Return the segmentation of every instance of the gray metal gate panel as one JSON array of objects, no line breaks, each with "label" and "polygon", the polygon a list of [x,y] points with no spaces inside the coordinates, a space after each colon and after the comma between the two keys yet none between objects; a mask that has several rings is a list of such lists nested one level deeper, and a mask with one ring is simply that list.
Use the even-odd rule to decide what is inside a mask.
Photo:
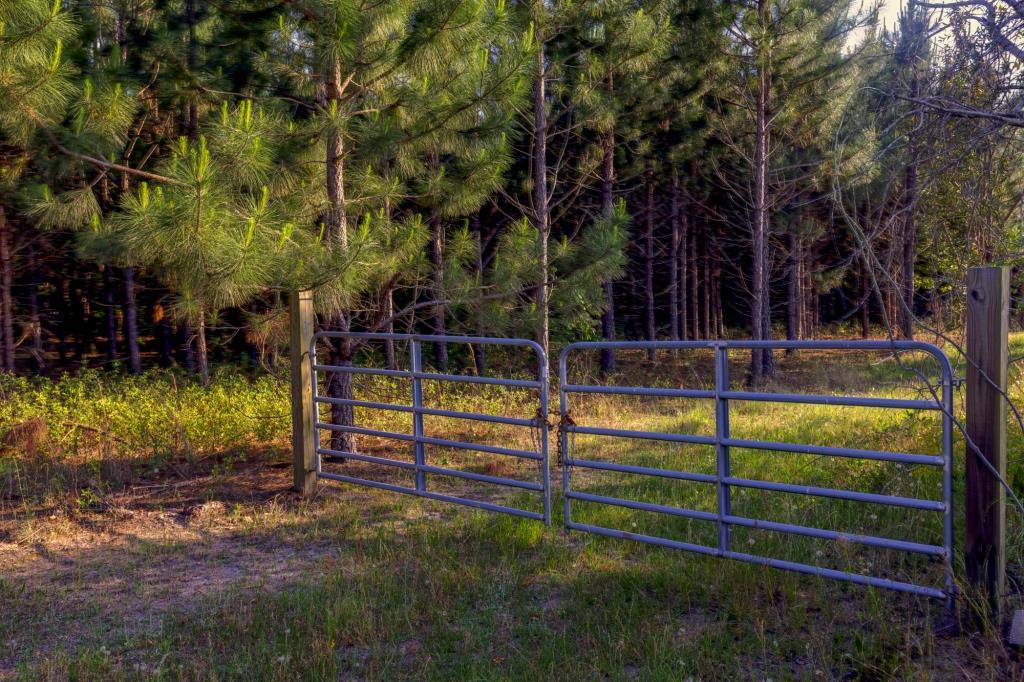
[{"label": "gray metal gate panel", "polygon": [[[549,426],[546,418],[549,400],[548,362],[543,348],[532,340],[484,337],[319,331],[315,334],[310,349],[313,376],[314,424],[317,475],[322,478],[361,485],[543,521],[549,525],[551,516],[549,454]],[[527,380],[425,372],[422,366],[422,344],[431,342],[516,346],[532,349],[537,357],[537,380]],[[539,391],[537,417],[527,419],[424,407],[422,381],[444,381],[509,387]],[[538,429],[539,446],[535,451],[503,447],[425,436],[423,419],[425,415],[489,422]],[[397,370],[317,363],[317,341],[326,337],[370,341],[409,342],[410,370]],[[470,450],[537,461],[540,472],[541,483],[482,474],[426,464],[425,445]],[[318,394],[318,373],[341,372],[411,379],[411,404],[407,404],[323,397]],[[538,512],[427,490],[427,474],[443,475],[541,493],[543,512]],[[397,433],[350,425],[336,425],[319,420],[319,404],[337,404],[404,412],[412,415],[413,434]],[[321,446],[320,430],[340,431],[413,443],[413,462],[334,450]],[[322,470],[322,456],[335,457],[394,467],[415,472],[415,488],[376,481]]]},{"label": "gray metal gate panel", "polygon": [[[952,370],[946,354],[931,344],[907,341],[643,341],[639,342],[578,342],[564,348],[559,358],[563,508],[565,528],[600,534],[863,584],[940,598],[950,598],[955,589],[952,573],[953,531],[952,502]],[[941,387],[927,400],[815,395],[730,390],[728,355],[730,349],[786,349],[924,352],[936,358],[941,375]],[[941,411],[941,455],[937,456],[731,438],[729,427],[729,400],[930,410]],[[740,478],[731,475],[729,454],[732,447],[779,451],[943,467],[942,501],[913,498]],[[939,546],[736,516],[731,513],[731,488],[742,487],[940,512],[943,516],[943,544]],[[735,525],[830,540],[842,540],[873,547],[936,556],[944,562],[945,590],[931,587],[740,552],[732,549],[730,529]],[[572,352],[584,349],[709,349],[714,351],[714,390],[705,390],[569,384],[566,361]],[[573,393],[608,394],[710,399],[715,403],[715,436],[707,436],[578,426],[569,418],[568,395]],[[716,474],[706,474],[573,458],[570,448],[570,433],[659,440],[716,447]],[[716,509],[714,513],[572,491],[570,470],[574,467],[647,475],[716,485]],[[572,500],[604,504],[717,523],[718,546],[708,546],[574,522],[571,516]]]}]

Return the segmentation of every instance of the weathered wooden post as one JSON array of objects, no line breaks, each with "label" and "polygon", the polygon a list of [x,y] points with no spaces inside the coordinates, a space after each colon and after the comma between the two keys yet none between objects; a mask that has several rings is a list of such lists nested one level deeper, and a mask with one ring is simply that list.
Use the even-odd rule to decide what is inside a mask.
[{"label": "weathered wooden post", "polygon": [[[1007,388],[1008,351],[1009,269],[1005,267],[974,267],[968,271],[966,345],[967,361],[966,432],[980,452],[968,448],[966,458],[966,526],[965,559],[968,581],[985,591],[995,622],[999,622],[1004,592],[1006,555],[1005,542],[1005,491],[992,468],[1005,480],[1007,448],[1007,408],[1004,396]],[[991,466],[991,470],[980,458],[982,456]]]},{"label": "weathered wooden post", "polygon": [[316,460],[313,418],[316,407],[313,402],[312,387],[312,369],[310,359],[310,345],[313,339],[315,322],[313,304],[313,293],[309,289],[291,292],[289,303],[290,314],[291,395],[292,409],[292,440],[294,489],[307,497],[316,491]]}]

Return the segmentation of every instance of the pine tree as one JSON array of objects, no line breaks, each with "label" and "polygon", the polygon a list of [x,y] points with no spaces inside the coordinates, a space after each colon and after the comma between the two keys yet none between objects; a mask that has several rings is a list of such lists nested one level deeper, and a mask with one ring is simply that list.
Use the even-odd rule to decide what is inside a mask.
[{"label": "pine tree", "polygon": [[[622,119],[633,107],[645,84],[658,76],[656,66],[662,63],[667,53],[670,37],[669,25],[664,6],[654,3],[596,2],[581,4],[578,10],[577,28],[580,47],[575,97],[579,105],[586,110],[588,126],[595,137],[596,154],[601,159],[598,174],[600,212],[603,220],[612,222],[615,211],[616,153],[623,128],[627,128]],[[613,282],[604,281],[605,308],[602,320],[602,336],[608,340],[616,340],[616,329]],[[606,349],[601,352],[601,369],[605,374],[615,370],[614,353]]]},{"label": "pine tree", "polygon": [[12,298],[13,276],[13,229],[6,211],[18,198],[18,188],[32,160],[32,148],[38,143],[39,127],[51,125],[61,118],[72,91],[71,74],[62,57],[63,46],[74,36],[75,26],[59,1],[49,2],[37,0],[0,0],[0,370],[15,371],[14,308]]},{"label": "pine tree", "polygon": [[[281,15],[275,43],[265,58],[265,68],[277,82],[276,88],[302,103],[309,115],[310,144],[307,154],[324,160],[320,170],[306,181],[315,191],[302,211],[308,222],[323,225],[325,248],[343,259],[350,248],[351,219],[399,204],[416,178],[428,178],[431,167],[439,171],[442,155],[465,143],[468,156],[491,148],[493,137],[508,123],[509,101],[521,95],[527,83],[523,74],[532,47],[529,39],[517,38],[502,0],[466,4],[449,0],[392,0],[370,3],[359,0],[319,0],[298,5],[295,12]],[[327,329],[350,330],[356,316],[365,328],[375,329],[395,316],[382,313],[379,302],[389,300],[387,292],[362,290],[358,281],[342,278],[318,286],[317,305]],[[353,423],[351,375],[341,372],[332,374],[325,394],[333,399],[332,422],[340,427]],[[356,346],[345,340],[331,345],[331,362],[342,366],[351,362]],[[331,446],[338,451],[354,451],[356,439],[348,432],[335,432]],[[441,211],[433,214],[435,250],[441,251],[436,226]],[[393,288],[403,274],[394,272],[385,288]],[[484,137],[483,145],[474,149],[473,135]],[[471,210],[478,201],[469,201],[462,207]],[[441,280],[435,275],[434,297]]]},{"label": "pine tree", "polygon": [[[872,17],[853,10],[853,3],[818,0],[756,0],[739,6],[729,34],[733,36],[728,67],[732,74],[723,74],[724,89],[719,93],[722,111],[727,113],[720,119],[719,134],[736,160],[742,160],[749,173],[749,186],[724,173],[717,174],[748,214],[751,251],[750,289],[751,293],[750,327],[753,340],[770,340],[772,335],[770,291],[773,249],[771,230],[781,203],[780,153],[787,148],[788,134],[814,130],[813,124],[803,125],[818,112],[840,113],[844,108],[834,100],[827,82],[842,79],[842,65],[852,63],[853,57],[842,53],[849,35]],[[771,349],[753,349],[749,381],[756,385],[775,372]],[[804,176],[822,161],[816,158],[809,165],[798,166]],[[854,88],[840,91],[849,97]]]}]

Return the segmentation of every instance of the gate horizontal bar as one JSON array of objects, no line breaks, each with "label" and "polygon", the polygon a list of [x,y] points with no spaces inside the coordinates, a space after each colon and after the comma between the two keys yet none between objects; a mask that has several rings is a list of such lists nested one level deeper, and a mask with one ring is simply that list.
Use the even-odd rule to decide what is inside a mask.
[{"label": "gate horizontal bar", "polygon": [[932,511],[944,511],[946,507],[945,502],[879,494],[803,485],[782,483],[733,477],[725,477],[722,481],[728,485],[772,491],[879,504],[884,505]]},{"label": "gate horizontal bar", "polygon": [[600,428],[567,424],[563,428],[566,432],[590,435],[657,440],[709,446],[713,446],[717,443],[715,437],[672,433]]},{"label": "gate horizontal bar", "polygon": [[417,465],[413,462],[411,462],[345,451],[341,451],[328,448],[317,448],[316,452],[330,460],[343,461],[348,459],[409,470],[417,470]]},{"label": "gate horizontal bar", "polygon": [[920,351],[940,359],[936,354],[937,348],[931,344],[919,341],[900,340],[753,340],[731,340],[653,341],[584,341],[571,343],[565,349],[696,349],[711,349],[722,347],[729,349],[758,349],[833,350],[913,352]]},{"label": "gate horizontal bar", "polygon": [[[945,552],[944,548],[939,546],[879,537],[756,519],[731,515],[726,515],[721,519],[728,524],[762,530],[792,534],[840,542],[848,542],[885,549],[906,551],[935,556],[944,556]],[[576,491],[571,491],[565,496],[572,499],[670,515],[712,522],[718,521],[719,516],[715,513],[688,509],[664,505]]]},{"label": "gate horizontal bar", "polygon": [[541,388],[541,382],[536,380],[521,380],[501,378],[466,375],[457,375],[425,372],[421,372],[411,375],[415,378],[426,380],[432,380],[489,385],[507,386],[511,387],[522,388],[537,389]]},{"label": "gate horizontal bar", "polygon": [[837,447],[742,439],[729,438],[722,441],[724,445],[744,449],[773,450],[804,454],[831,456],[910,464],[917,464],[943,466],[945,462],[944,457],[938,456],[900,453]]},{"label": "gate horizontal bar", "polygon": [[415,379],[444,381],[490,385],[508,386],[519,388],[539,389],[542,382],[535,380],[523,380],[465,375],[457,375],[427,372],[413,372],[406,370],[394,370],[356,366],[328,365],[318,364],[313,366],[314,371],[365,375],[384,376]]},{"label": "gate horizontal bar", "polygon": [[762,530],[766,530],[841,542],[848,542],[886,549],[906,551],[935,556],[944,556],[945,552],[944,547],[932,545],[868,535],[856,534],[784,523],[728,515],[723,518],[729,524]]},{"label": "gate horizontal bar", "polygon": [[515,516],[544,521],[544,514],[496,504],[428,491],[419,491],[411,488],[329,472],[320,472],[320,477],[338,481],[356,484],[435,500],[460,504],[484,510],[509,514]]},{"label": "gate horizontal bar", "polygon": [[386,376],[404,378],[412,378],[412,373],[406,370],[396,370],[355,366],[328,365],[320,364],[313,365],[313,370],[319,372],[329,372],[355,374],[363,375]]},{"label": "gate horizontal bar", "polygon": [[717,521],[718,517],[716,513],[688,509],[615,497],[606,496],[576,491],[570,491],[565,494],[568,498],[582,501],[613,505],[637,510],[653,512],[680,517],[712,522]]},{"label": "gate horizontal bar", "polygon": [[723,553],[724,557],[749,563],[763,565],[775,568],[797,572],[869,586],[942,599],[948,597],[947,593],[940,589],[879,577],[859,574],[807,564],[730,551]]},{"label": "gate horizontal bar", "polygon": [[542,455],[529,451],[445,439],[384,431],[355,426],[331,424],[322,422],[317,422],[314,427],[321,429],[392,439],[415,442],[443,447],[448,447],[516,457],[534,460],[543,460]]},{"label": "gate horizontal bar", "polygon": [[486,345],[505,345],[529,347],[543,354],[543,349],[535,340],[501,337],[483,337],[459,335],[433,335],[378,332],[356,332],[328,331],[319,331],[315,334],[315,338],[347,338],[371,340],[415,341],[433,343],[464,343]]},{"label": "gate horizontal bar", "polygon": [[535,491],[543,491],[542,484],[521,480],[494,476],[430,465],[417,465],[416,463],[390,459],[318,447],[317,452],[332,459],[339,460],[351,459],[416,471],[421,471],[432,474],[457,477],[464,479],[501,485]]},{"label": "gate horizontal bar", "polygon": [[527,427],[534,427],[538,426],[535,420],[467,412],[455,411],[424,407],[418,408],[408,405],[351,399],[318,397],[315,402],[327,404],[347,405],[355,407],[389,410],[410,413],[417,413],[425,415],[456,418]]},{"label": "gate horizontal bar", "polygon": [[914,409],[937,410],[942,408],[941,404],[933,400],[927,400],[884,398],[865,396],[845,396],[741,391],[722,391],[720,398],[725,399],[781,403],[791,403],[821,405],[846,406],[899,409]]},{"label": "gate horizontal bar", "polygon": [[571,530],[579,530],[614,538],[627,539],[674,549],[690,551],[712,556],[721,556],[721,552],[717,548],[691,543],[626,531],[570,521],[564,525]]},{"label": "gate horizontal bar", "polygon": [[761,565],[869,586],[882,588],[936,598],[944,598],[948,595],[942,590],[884,578],[859,574],[807,564],[742,553],[729,550],[722,551],[717,548],[598,526],[573,522],[568,522],[565,527],[574,530],[578,530],[613,538],[625,539],[668,548],[690,551],[710,556],[727,558],[748,563]]},{"label": "gate horizontal bar", "polygon": [[634,395],[658,397],[675,397],[701,399],[710,399],[715,397],[715,393],[709,390],[697,389],[683,389],[625,386],[612,386],[577,384],[565,384],[561,386],[562,393],[588,393],[616,395]]},{"label": "gate horizontal bar", "polygon": [[567,466],[576,466],[586,468],[613,471],[624,473],[648,475],[680,480],[704,483],[715,483],[719,480],[716,475],[673,470],[592,460],[586,460],[568,457],[563,460]]}]

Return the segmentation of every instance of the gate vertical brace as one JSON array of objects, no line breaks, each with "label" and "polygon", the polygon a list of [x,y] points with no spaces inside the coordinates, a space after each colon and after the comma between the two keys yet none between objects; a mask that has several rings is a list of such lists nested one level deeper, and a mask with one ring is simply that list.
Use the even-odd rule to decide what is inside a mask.
[{"label": "gate vertical brace", "polygon": [[714,348],[715,356],[715,391],[717,482],[718,537],[720,553],[725,553],[731,551],[731,532],[725,517],[731,514],[731,494],[730,487],[724,480],[730,476],[730,451],[725,442],[729,437],[729,401],[721,395],[729,390],[728,350],[725,346],[716,344]]},{"label": "gate vertical brace", "polygon": [[424,444],[422,440],[424,434],[423,415],[422,411],[423,405],[422,382],[420,375],[422,371],[421,344],[418,340],[413,339],[410,343],[410,356],[411,370],[413,374],[412,383],[413,416],[414,450],[414,460],[417,467],[415,477],[416,490],[423,493],[426,489],[425,474],[422,468],[425,463]]}]

